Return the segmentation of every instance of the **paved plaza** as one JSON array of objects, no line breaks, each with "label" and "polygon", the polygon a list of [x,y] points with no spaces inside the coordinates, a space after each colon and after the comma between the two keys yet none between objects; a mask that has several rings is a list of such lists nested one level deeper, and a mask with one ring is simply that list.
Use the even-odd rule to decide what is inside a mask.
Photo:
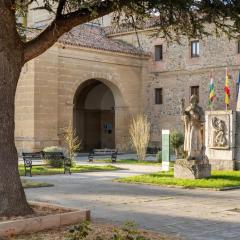
[{"label": "paved plaza", "polygon": [[27,189],[26,193],[29,200],[41,201],[64,205],[69,207],[86,208],[90,209],[94,220],[118,223],[128,220],[135,220],[142,228],[169,234],[173,234],[187,239],[198,240],[224,240],[228,239],[235,240],[240,240],[240,190],[225,191],[195,190],[190,190],[175,188],[170,188],[145,185],[133,185],[114,182],[112,180],[116,178],[150,172],[157,171],[159,167],[128,165],[123,165],[130,170],[125,170],[109,172],[98,172],[75,174],[71,175],[41,176],[34,177],[31,179],[55,184],[55,187],[49,188]]}]

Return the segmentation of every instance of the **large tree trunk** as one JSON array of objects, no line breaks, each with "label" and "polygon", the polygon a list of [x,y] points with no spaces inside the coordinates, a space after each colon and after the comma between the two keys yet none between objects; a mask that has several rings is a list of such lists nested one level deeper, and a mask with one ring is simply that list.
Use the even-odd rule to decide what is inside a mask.
[{"label": "large tree trunk", "polygon": [[0,16],[0,216],[12,216],[25,215],[31,213],[32,211],[27,202],[18,171],[18,158],[14,138],[15,122],[14,124],[15,99],[16,87],[23,63],[23,49],[14,25],[15,21],[13,14],[5,4],[0,0],[0,7],[5,10],[4,14]]},{"label": "large tree trunk", "polygon": [[0,52],[0,216],[9,216],[24,215],[30,213],[31,209],[29,207],[27,203],[25,195],[20,179],[18,171],[18,158],[14,140],[14,131],[15,127],[14,120],[14,103],[16,87],[17,82],[21,66],[14,66],[14,63],[7,57],[5,52]]}]

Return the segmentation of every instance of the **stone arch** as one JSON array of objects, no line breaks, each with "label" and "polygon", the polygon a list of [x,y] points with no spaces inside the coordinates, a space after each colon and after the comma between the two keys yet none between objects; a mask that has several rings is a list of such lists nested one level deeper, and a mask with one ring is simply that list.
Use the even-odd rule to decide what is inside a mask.
[{"label": "stone arch", "polygon": [[98,72],[87,72],[87,73],[83,75],[83,76],[73,83],[70,96],[72,96],[72,98],[71,103],[74,104],[75,97],[78,90],[83,84],[92,79],[95,79],[103,83],[110,88],[114,96],[115,102],[115,107],[117,108],[126,107],[127,105],[124,99],[123,92],[124,92],[124,88],[121,83],[120,78],[117,74],[104,73]]},{"label": "stone arch", "polygon": [[[121,141],[122,130],[124,126],[124,122],[126,118],[125,114],[128,113],[128,109],[121,91],[119,87],[115,83],[119,81],[112,82],[113,80],[112,76],[107,74],[103,75],[98,76],[102,78],[91,78],[84,81],[80,81],[80,83],[77,87],[77,82],[74,83],[75,92],[73,95],[73,124],[79,136],[83,141],[83,150],[88,151],[94,148],[112,148],[119,147],[119,144]],[[105,91],[108,95],[109,100],[114,105],[109,109],[103,109],[98,107],[90,109],[86,106],[86,102],[89,97],[93,91],[98,88],[99,89],[105,89]],[[95,96],[98,98],[96,101],[101,101],[101,95],[99,99],[100,92],[96,92]],[[96,76],[94,73],[91,77]],[[126,126],[124,131],[127,131]]]}]

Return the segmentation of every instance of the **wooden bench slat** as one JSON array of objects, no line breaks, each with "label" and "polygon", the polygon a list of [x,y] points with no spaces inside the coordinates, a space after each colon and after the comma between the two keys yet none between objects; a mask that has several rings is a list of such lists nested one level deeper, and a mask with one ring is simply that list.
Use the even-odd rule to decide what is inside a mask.
[{"label": "wooden bench slat", "polygon": [[109,155],[111,156],[112,163],[116,162],[118,150],[116,149],[93,149],[89,154],[88,158],[89,162],[93,162],[94,156],[98,156]]}]

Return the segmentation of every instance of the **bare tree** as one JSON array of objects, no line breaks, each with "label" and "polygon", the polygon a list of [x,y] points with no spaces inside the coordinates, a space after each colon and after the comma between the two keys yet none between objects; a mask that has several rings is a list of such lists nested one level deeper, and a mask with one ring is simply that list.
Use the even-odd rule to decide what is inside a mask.
[{"label": "bare tree", "polygon": [[138,115],[132,119],[132,122],[130,128],[130,134],[131,142],[133,146],[137,153],[138,160],[140,161],[144,161],[146,156],[146,152],[148,145],[150,137],[150,123],[146,116],[142,114],[140,114]]},{"label": "bare tree", "polygon": [[73,163],[74,152],[75,153],[76,151],[80,151],[82,141],[80,140],[79,139],[76,133],[76,131],[73,127],[72,123],[70,120],[68,127],[65,128],[65,131],[64,138],[67,148],[69,157]]}]

